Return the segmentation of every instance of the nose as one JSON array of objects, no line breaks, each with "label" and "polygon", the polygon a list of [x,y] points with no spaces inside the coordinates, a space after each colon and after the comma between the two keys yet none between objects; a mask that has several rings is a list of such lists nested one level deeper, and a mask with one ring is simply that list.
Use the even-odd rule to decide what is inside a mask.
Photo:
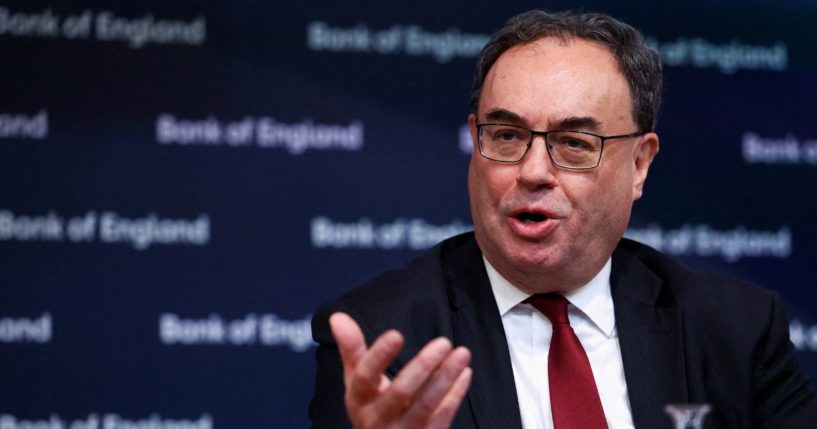
[{"label": "nose", "polygon": [[531,190],[535,190],[541,188],[551,188],[555,186],[556,180],[554,173],[557,167],[552,162],[546,147],[545,137],[541,136],[535,136],[527,153],[522,161],[520,161],[519,170],[517,179],[520,184]]}]

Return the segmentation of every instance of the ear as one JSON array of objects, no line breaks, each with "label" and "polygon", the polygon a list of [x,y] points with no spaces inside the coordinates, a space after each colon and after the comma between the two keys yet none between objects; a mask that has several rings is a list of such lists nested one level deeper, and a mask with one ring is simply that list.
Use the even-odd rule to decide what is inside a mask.
[{"label": "ear", "polygon": [[468,115],[469,129],[472,140],[473,154],[477,154],[479,150],[478,147],[478,140],[476,126],[476,117],[473,113]]},{"label": "ear", "polygon": [[635,172],[633,184],[633,202],[642,196],[644,184],[646,180],[649,168],[652,162],[659,150],[659,139],[657,134],[651,132],[644,135],[635,146],[633,155],[634,159]]}]

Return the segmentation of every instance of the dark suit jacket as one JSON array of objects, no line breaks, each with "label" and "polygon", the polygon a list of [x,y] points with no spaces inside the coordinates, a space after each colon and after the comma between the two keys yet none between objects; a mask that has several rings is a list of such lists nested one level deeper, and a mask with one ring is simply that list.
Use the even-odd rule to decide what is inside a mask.
[{"label": "dark suit jacket", "polygon": [[[817,427],[817,398],[806,377],[802,374],[788,336],[788,321],[778,295],[731,279],[690,271],[649,247],[624,239],[613,254],[611,284],[615,315],[632,414],[636,429],[671,428],[671,422],[662,409],[668,403],[711,403],[713,411],[707,419],[707,428],[748,428],[801,429]],[[350,314],[360,325],[369,343],[387,329],[394,328],[405,334],[405,348],[386,372],[394,376],[428,341],[440,335],[472,350],[473,383],[455,418],[454,428],[521,428],[521,420],[506,338],[480,252],[472,234],[463,234],[442,243],[403,269],[387,272],[316,311],[312,325],[314,339],[318,342],[315,396],[308,407],[314,428],[336,428],[349,427],[344,405],[344,389],[341,362],[328,326],[328,316],[337,310]]]}]

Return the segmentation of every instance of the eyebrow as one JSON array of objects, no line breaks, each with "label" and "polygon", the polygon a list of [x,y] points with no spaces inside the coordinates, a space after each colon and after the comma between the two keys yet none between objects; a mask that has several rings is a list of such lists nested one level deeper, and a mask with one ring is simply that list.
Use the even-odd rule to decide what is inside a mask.
[{"label": "eyebrow", "polygon": [[498,108],[490,111],[486,113],[486,121],[493,121],[504,122],[512,124],[521,124],[525,122],[520,115],[506,109],[502,108]]},{"label": "eyebrow", "polygon": [[[568,129],[581,130],[598,131],[601,127],[602,123],[595,118],[588,116],[567,116],[556,120],[550,125],[549,129]],[[486,113],[486,121],[494,121],[512,124],[525,124],[526,122],[520,115],[504,108],[497,108]]]},{"label": "eyebrow", "polygon": [[601,126],[601,122],[592,117],[584,117],[570,116],[568,117],[561,118],[554,122],[555,129],[566,129],[581,130],[598,131]]}]

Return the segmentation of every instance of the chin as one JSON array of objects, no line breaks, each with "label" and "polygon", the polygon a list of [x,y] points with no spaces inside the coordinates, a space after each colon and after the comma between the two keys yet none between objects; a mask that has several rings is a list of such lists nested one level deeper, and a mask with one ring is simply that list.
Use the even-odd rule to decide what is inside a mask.
[{"label": "chin", "polygon": [[551,245],[547,245],[530,243],[522,246],[515,245],[503,254],[504,259],[513,267],[523,272],[539,272],[544,273],[551,272],[556,268],[564,265],[565,256]]}]

